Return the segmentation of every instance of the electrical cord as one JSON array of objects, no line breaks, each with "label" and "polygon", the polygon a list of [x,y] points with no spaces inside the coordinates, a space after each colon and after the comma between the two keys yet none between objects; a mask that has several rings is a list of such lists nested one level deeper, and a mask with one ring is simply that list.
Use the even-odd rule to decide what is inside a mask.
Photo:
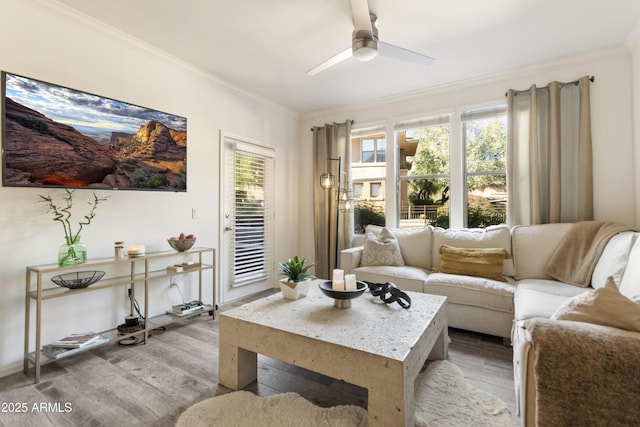
[{"label": "electrical cord", "polygon": [[171,287],[175,287],[178,291],[181,297],[182,301],[183,304],[187,303],[186,302],[184,297],[179,286],[175,283],[173,283],[169,286]]}]

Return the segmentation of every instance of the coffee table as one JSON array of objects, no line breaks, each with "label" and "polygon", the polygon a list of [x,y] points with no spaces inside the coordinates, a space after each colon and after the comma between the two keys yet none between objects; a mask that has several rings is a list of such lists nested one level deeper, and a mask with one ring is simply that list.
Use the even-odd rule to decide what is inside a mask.
[{"label": "coffee table", "polygon": [[368,426],[409,426],[414,424],[414,382],[426,359],[446,359],[448,347],[446,297],[411,292],[412,305],[410,309],[403,309],[396,303],[386,305],[368,292],[353,301],[350,309],[334,308],[332,299],[323,295],[318,287],[320,280],[316,280],[306,297],[296,300],[286,300],[278,293],[230,310],[220,314],[219,384],[235,390],[241,389],[257,379],[257,353],[363,387],[368,390]]}]

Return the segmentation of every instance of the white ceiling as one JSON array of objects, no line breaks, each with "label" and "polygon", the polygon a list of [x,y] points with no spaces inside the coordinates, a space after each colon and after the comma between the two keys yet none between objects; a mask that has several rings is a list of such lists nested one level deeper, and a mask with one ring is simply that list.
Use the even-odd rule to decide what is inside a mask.
[{"label": "white ceiling", "polygon": [[380,40],[436,58],[436,63],[427,67],[379,57],[369,62],[360,62],[351,58],[313,77],[304,74],[308,69],[350,46],[352,27],[350,0],[111,0],[107,1],[57,0],[61,3],[190,63],[221,80],[264,97],[301,113],[423,89],[522,67],[542,61],[623,44],[640,20],[640,0],[628,0],[369,0],[370,10],[377,14]]}]

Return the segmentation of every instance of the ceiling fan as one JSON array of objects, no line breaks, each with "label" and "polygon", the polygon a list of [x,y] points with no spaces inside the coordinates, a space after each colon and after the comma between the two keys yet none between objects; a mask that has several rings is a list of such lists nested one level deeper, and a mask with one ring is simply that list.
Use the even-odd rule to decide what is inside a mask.
[{"label": "ceiling fan", "polygon": [[434,62],[434,58],[424,55],[387,43],[378,40],[378,30],[376,24],[377,16],[369,11],[368,0],[351,0],[352,11],[354,26],[354,30],[352,34],[352,46],[335,55],[305,73],[312,76],[352,56],[361,61],[368,61],[373,59],[379,54],[388,57],[423,65],[429,65]]}]

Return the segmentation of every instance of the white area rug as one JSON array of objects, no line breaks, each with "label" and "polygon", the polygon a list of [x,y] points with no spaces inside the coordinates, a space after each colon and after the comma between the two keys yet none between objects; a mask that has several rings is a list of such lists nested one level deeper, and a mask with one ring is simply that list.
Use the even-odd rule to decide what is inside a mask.
[{"label": "white area rug", "polygon": [[354,406],[339,406],[327,408],[318,407],[295,393],[284,393],[262,398],[246,391],[238,391],[202,401],[187,409],[178,419],[176,427],[203,427],[208,426],[241,427],[335,427],[363,427],[367,425],[367,413],[365,409]]},{"label": "white area rug", "polygon": [[[329,408],[318,407],[295,393],[284,393],[262,398],[246,391],[238,391],[202,401],[187,409],[178,419],[176,427],[197,427],[214,426],[237,427],[363,427],[367,425],[367,413],[365,409],[355,406],[337,406]],[[420,374],[416,382],[415,407],[415,415],[416,427],[476,427],[485,426],[490,427],[517,426],[505,403],[493,396],[469,385],[458,367],[446,360],[430,363],[425,373]]]},{"label": "white area rug", "polygon": [[447,361],[437,361],[429,364],[426,371],[420,375],[416,381],[415,402],[415,415],[416,427],[436,427],[454,426],[477,427],[513,427],[518,425],[503,401],[488,393],[472,386],[465,381],[463,372],[455,365]]}]

